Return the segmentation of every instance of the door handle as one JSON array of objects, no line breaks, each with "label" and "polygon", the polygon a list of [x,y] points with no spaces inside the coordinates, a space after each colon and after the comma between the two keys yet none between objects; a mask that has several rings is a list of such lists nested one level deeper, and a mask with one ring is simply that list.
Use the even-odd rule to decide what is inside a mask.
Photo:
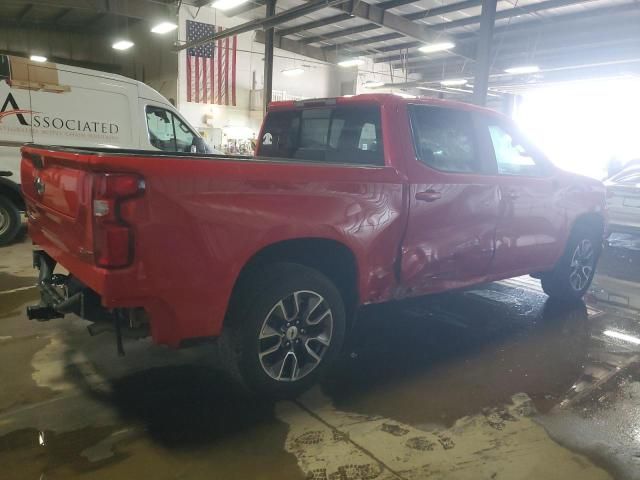
[{"label": "door handle", "polygon": [[441,198],[441,193],[437,191],[433,190],[426,190],[428,191],[417,192],[415,198],[418,200],[428,202],[432,202],[437,200]]}]

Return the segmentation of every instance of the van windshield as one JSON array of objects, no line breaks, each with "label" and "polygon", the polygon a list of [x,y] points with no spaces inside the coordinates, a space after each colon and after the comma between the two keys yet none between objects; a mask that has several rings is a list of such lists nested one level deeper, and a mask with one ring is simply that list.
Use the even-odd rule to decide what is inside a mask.
[{"label": "van windshield", "polygon": [[164,151],[174,152],[208,153],[203,150],[204,144],[200,139],[183,121],[170,111],[159,107],[147,106],[146,111],[146,115],[149,140],[154,147]]}]

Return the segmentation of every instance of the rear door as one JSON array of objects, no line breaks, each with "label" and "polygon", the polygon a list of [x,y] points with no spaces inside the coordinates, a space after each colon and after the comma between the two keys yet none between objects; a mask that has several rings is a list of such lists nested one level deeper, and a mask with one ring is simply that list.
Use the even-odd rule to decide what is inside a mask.
[{"label": "rear door", "polygon": [[402,250],[402,282],[413,293],[423,293],[453,288],[475,281],[487,273],[494,251],[494,235],[499,209],[498,189],[490,170],[491,162],[476,130],[475,119],[470,112],[426,105],[408,105],[416,156],[408,160],[409,192],[409,216],[408,227]]},{"label": "rear door", "polygon": [[500,199],[500,211],[496,231],[496,251],[491,267],[491,274],[508,275],[524,272],[538,272],[552,266],[562,248],[563,236],[566,226],[564,210],[556,196],[558,190],[555,176],[556,170],[536,148],[525,139],[515,126],[505,119],[497,117],[483,117],[481,131],[490,145],[495,161]]}]

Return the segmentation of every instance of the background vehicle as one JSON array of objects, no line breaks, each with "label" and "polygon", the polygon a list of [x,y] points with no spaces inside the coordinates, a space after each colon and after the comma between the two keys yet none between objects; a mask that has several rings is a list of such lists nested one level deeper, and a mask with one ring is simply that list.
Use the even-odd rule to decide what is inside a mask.
[{"label": "background vehicle", "polygon": [[[233,370],[252,390],[291,394],[309,385],[330,364],[340,348],[355,310],[361,305],[438,292],[530,273],[538,275],[547,294],[569,300],[580,298],[590,285],[603,241],[605,197],[603,183],[556,169],[536,148],[526,142],[508,119],[491,111],[462,104],[384,95],[361,95],[355,97],[272,104],[263,125],[256,159],[89,149],[78,150],[31,146],[23,148],[22,175],[32,240],[44,250],[36,253],[35,263],[40,269],[43,303],[28,310],[30,318],[46,319],[73,311],[91,319],[106,316],[114,320],[118,332],[126,327],[137,329],[148,319],[154,341],[176,347],[196,339],[222,336],[221,345]],[[57,261],[70,272],[71,277],[51,276]]]},{"label": "background vehicle", "polygon": [[26,143],[34,143],[83,147],[99,147],[148,150],[155,149],[176,152],[194,151],[208,153],[206,144],[166,99],[147,85],[122,76],[58,64],[33,62],[19,57],[0,55],[0,170],[8,173],[0,179],[0,245],[10,243],[18,232],[21,224],[20,211],[25,209],[20,193],[19,163],[20,159],[19,148]]},{"label": "background vehicle", "polygon": [[607,190],[607,204],[610,221],[609,226],[609,231],[619,233],[640,233],[640,161],[635,161],[631,163],[619,173],[604,182]]}]

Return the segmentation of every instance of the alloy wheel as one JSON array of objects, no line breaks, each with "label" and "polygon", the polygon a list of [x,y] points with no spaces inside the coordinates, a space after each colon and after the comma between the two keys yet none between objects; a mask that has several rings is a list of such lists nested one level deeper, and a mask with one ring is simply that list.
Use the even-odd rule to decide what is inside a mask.
[{"label": "alloy wheel", "polygon": [[258,351],[260,363],[265,373],[275,381],[292,382],[299,380],[310,373],[320,365],[330,345],[333,331],[333,314],[329,305],[323,297],[315,291],[301,290],[293,293],[277,302],[270,310],[262,324],[258,340]]},{"label": "alloy wheel", "polygon": [[595,261],[596,257],[594,248],[592,242],[588,239],[584,239],[579,242],[575,249],[571,260],[569,280],[572,287],[575,291],[580,291],[586,287],[592,276],[595,266]]}]

